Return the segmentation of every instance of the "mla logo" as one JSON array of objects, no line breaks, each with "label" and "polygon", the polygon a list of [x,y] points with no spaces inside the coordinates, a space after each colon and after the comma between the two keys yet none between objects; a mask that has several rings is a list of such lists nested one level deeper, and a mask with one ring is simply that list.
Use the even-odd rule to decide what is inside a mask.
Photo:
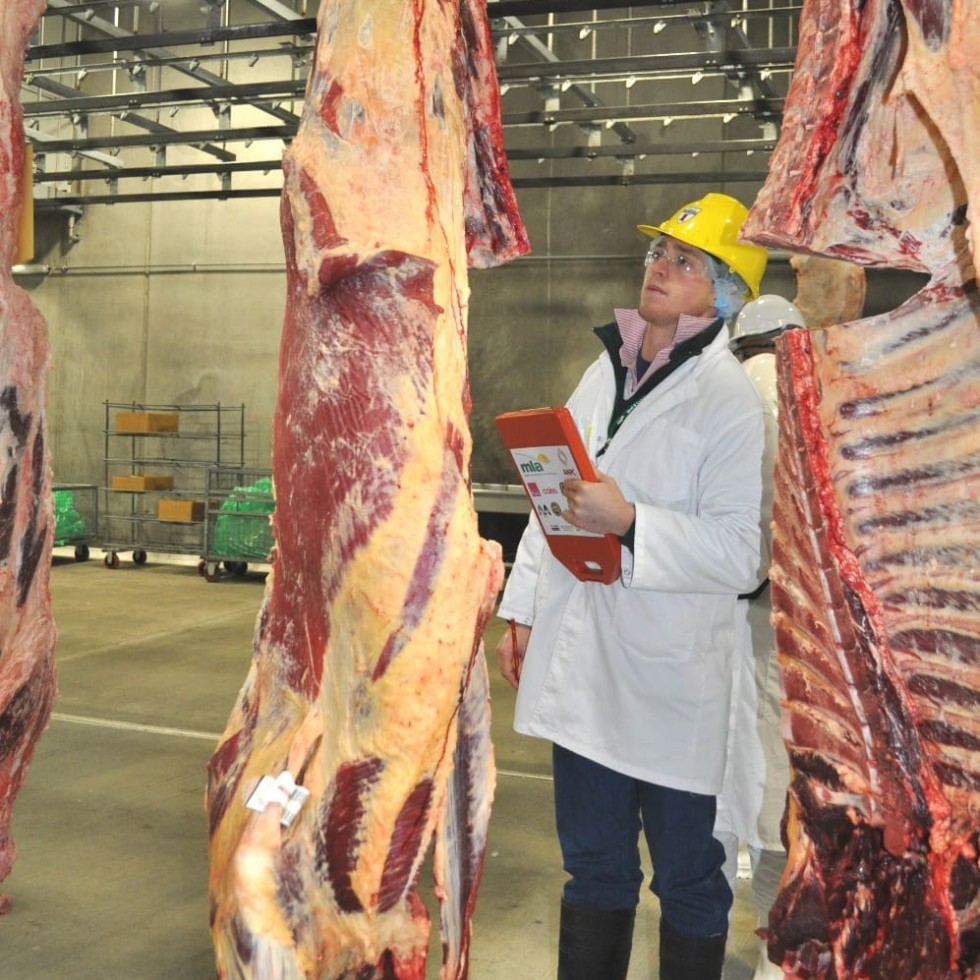
[{"label": "mla logo", "polygon": [[542,465],[550,462],[549,458],[544,452],[539,452],[536,457],[515,453],[515,459],[521,473],[525,475],[544,473],[546,467]]}]

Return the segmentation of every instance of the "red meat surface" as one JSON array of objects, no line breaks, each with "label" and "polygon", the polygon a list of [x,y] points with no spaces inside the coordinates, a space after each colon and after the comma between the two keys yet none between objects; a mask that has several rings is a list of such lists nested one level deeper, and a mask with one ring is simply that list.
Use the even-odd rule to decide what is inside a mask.
[{"label": "red meat surface", "polygon": [[[23,290],[14,284],[11,269],[18,243],[18,223],[24,201],[24,140],[19,95],[27,41],[45,5],[37,0],[11,0],[0,5],[0,881],[8,876],[16,854],[10,828],[13,802],[25,779],[36,743],[47,723],[56,692],[54,656],[55,634],[50,605],[49,570],[52,541],[51,479],[45,421],[48,344],[46,323]],[[0,911],[9,911],[9,902],[0,897]]]},{"label": "red meat surface", "polygon": [[[212,927],[220,977],[424,979],[430,920],[419,894],[420,869],[434,845],[435,892],[441,904],[444,978],[468,976],[469,924],[483,861],[494,776],[489,724],[487,671],[480,638],[503,577],[498,546],[479,540],[469,478],[468,383],[466,359],[467,265],[488,266],[526,252],[527,242],[507,175],[490,38],[482,2],[389,1],[321,3],[316,55],[299,132],[286,155],[282,219],[289,280],[273,450],[276,549],[256,634],[252,668],[210,767],[207,803],[210,823]],[[244,805],[259,779],[285,770],[311,794],[293,823],[283,827],[279,804],[257,813]]]}]

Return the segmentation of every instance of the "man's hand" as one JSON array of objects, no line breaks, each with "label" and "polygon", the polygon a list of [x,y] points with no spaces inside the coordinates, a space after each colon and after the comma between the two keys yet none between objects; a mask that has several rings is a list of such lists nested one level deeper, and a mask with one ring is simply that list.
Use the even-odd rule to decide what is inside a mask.
[{"label": "man's hand", "polygon": [[511,622],[498,643],[495,651],[501,675],[514,689],[518,687],[521,669],[531,630],[528,626]]},{"label": "man's hand", "polygon": [[627,501],[613,478],[600,472],[598,476],[599,482],[589,482],[578,480],[566,480],[563,484],[563,492],[569,507],[561,516],[571,524],[581,529],[598,533],[624,534],[635,520],[635,506]]}]

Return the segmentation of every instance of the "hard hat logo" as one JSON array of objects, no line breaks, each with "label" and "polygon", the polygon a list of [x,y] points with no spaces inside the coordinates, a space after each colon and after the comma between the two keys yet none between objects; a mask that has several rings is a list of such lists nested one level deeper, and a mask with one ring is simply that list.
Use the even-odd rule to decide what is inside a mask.
[{"label": "hard hat logo", "polygon": [[699,200],[685,205],[666,221],[657,226],[639,225],[638,230],[651,237],[662,234],[682,241],[707,253],[720,261],[743,280],[751,297],[758,297],[768,255],[763,247],[741,242],[738,237],[749,210],[732,196],[718,193],[709,193]]}]

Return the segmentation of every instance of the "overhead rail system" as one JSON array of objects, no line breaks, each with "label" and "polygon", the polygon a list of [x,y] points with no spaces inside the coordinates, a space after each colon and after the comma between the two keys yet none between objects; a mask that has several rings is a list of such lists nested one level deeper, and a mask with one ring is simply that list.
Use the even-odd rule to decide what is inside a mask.
[{"label": "overhead rail system", "polygon": [[[22,95],[26,134],[35,151],[35,206],[40,210],[106,203],[275,196],[281,192],[281,152],[296,132],[315,41],[316,0],[51,0],[28,49]],[[699,3],[611,3],[600,0],[491,0],[488,4],[501,89],[505,144],[516,188],[761,181],[777,135],[795,56],[800,5],[784,0],[703,0]]]}]

